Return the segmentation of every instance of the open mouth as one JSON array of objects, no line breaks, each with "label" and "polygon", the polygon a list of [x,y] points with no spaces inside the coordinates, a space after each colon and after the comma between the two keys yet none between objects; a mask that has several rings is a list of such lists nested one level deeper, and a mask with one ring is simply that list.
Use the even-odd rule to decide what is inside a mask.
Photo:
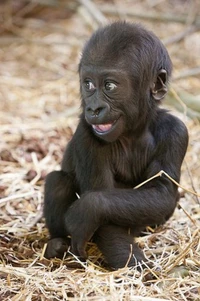
[{"label": "open mouth", "polygon": [[92,124],[92,127],[94,131],[98,134],[105,134],[110,132],[113,128],[117,121],[116,119],[114,122],[105,124]]}]

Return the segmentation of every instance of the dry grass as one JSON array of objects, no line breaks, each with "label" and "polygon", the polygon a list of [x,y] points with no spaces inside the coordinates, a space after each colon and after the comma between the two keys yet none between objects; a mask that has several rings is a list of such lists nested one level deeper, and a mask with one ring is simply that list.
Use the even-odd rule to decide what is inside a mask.
[{"label": "dry grass", "polygon": [[[146,268],[141,274],[134,269],[125,268],[114,272],[106,270],[101,264],[102,257],[94,244],[88,244],[89,259],[87,264],[80,263],[72,255],[63,261],[56,260],[48,261],[42,257],[48,234],[43,221],[40,217],[42,211],[44,178],[47,173],[58,168],[65,147],[76,127],[79,108],[79,86],[77,74],[77,68],[81,47],[92,30],[81,13],[77,11],[73,14],[66,13],[67,17],[62,18],[63,10],[50,10],[39,13],[43,20],[29,17],[25,19],[18,17],[20,26],[5,21],[1,22],[3,27],[0,39],[0,134],[0,217],[0,300],[132,300],[136,301],[167,300],[200,300],[200,239],[199,231],[200,210],[198,198],[189,193],[183,193],[180,204],[172,218],[163,226],[154,231],[149,228],[148,235],[138,238],[138,243],[144,250],[147,257],[155,264],[151,272],[155,277],[149,277],[150,271]],[[200,171],[200,127],[198,123],[187,119],[181,114],[175,113],[186,122],[190,135],[190,142],[182,173],[182,186],[200,193],[199,179]],[[178,44],[172,44],[168,48],[175,66],[175,75],[183,69],[191,68],[199,64],[199,56],[193,56],[186,50],[184,41]],[[165,31],[166,24],[149,22],[144,22],[161,37],[165,38],[184,28],[183,24],[168,23],[168,32]],[[189,92],[199,94],[199,77],[185,78],[174,83],[174,87],[180,86]],[[134,3],[137,10],[163,11],[160,5],[150,8],[150,1],[125,1],[123,5],[129,7]],[[165,7],[170,13],[172,8],[166,3]]]}]

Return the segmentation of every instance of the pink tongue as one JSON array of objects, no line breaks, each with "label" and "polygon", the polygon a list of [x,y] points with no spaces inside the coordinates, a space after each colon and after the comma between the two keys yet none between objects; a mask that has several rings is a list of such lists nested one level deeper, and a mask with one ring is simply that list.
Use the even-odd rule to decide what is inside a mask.
[{"label": "pink tongue", "polygon": [[98,125],[93,125],[94,130],[98,131],[99,132],[106,132],[110,130],[112,126],[112,124],[100,124]]}]

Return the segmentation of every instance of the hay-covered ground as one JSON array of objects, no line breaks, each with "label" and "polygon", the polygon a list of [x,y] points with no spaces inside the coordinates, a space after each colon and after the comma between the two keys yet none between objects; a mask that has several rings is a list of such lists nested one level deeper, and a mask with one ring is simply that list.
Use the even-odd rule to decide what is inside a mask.
[{"label": "hay-covered ground", "polygon": [[[138,238],[138,242],[154,265],[151,272],[155,277],[149,277],[150,270],[146,269],[142,273],[126,268],[114,272],[105,269],[101,264],[101,254],[91,242],[88,246],[89,259],[86,264],[81,264],[72,256],[63,261],[55,260],[49,261],[43,258],[44,247],[48,237],[48,233],[41,215],[43,203],[43,188],[45,175],[54,169],[58,169],[65,147],[76,127],[79,111],[79,85],[77,69],[81,48],[98,23],[97,9],[92,16],[88,10],[74,1],[48,1],[43,2],[61,7],[37,5],[39,1],[3,1],[0,5],[0,154],[0,300],[141,300],[178,300],[200,300],[200,243],[199,239],[200,215],[199,198],[188,192],[182,192],[180,203],[173,216],[165,225],[154,231],[149,229],[148,235]],[[130,1],[107,1],[94,1],[109,20],[124,19],[143,23],[165,41],[174,65],[174,80],[172,86],[175,91],[185,91],[194,95],[200,95],[200,75],[179,78],[183,71],[200,66],[200,54],[199,32],[197,31],[178,42],[169,40],[179,32],[184,32],[195,15],[198,8],[192,9],[191,1]],[[198,121],[189,119],[184,115],[174,111],[188,126],[190,141],[186,158],[183,165],[181,183],[185,188],[200,193],[200,127]],[[161,20],[141,19],[144,12],[177,16],[187,11],[186,22],[170,22]],[[117,15],[108,14],[109,6]],[[129,13],[139,14],[138,18],[127,14]]]}]

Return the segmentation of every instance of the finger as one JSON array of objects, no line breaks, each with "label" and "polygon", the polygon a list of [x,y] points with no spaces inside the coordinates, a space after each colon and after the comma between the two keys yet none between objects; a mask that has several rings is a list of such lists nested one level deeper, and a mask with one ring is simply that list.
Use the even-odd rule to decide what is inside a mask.
[{"label": "finger", "polygon": [[69,245],[69,241],[67,239],[61,238],[54,238],[50,240],[49,240],[47,244],[47,247],[45,251],[44,257],[49,259],[52,258],[56,257],[58,258],[62,258],[65,252],[67,252]]},{"label": "finger", "polygon": [[77,247],[79,254],[80,257],[86,260],[87,258],[87,253],[85,249],[86,245],[87,244],[80,245],[80,243]]},{"label": "finger", "polygon": [[74,254],[79,257],[81,258],[79,259],[87,259],[87,254],[85,250],[86,243],[77,242],[77,240],[72,238],[71,242],[72,252]]}]

